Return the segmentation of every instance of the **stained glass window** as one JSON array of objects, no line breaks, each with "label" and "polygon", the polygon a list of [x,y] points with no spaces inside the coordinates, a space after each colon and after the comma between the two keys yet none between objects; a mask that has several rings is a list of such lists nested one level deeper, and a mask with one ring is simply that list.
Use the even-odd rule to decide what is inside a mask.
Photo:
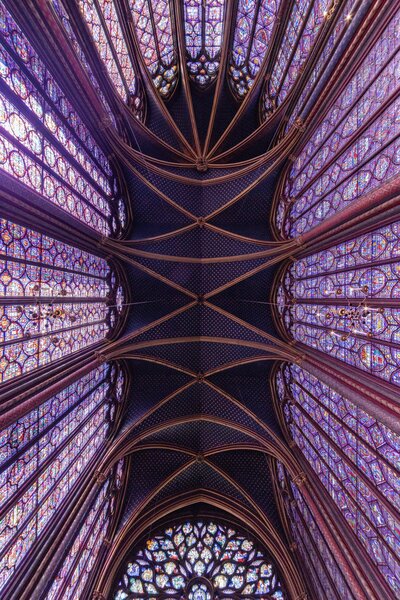
[{"label": "stained glass window", "polygon": [[[89,470],[94,468],[99,449],[104,445],[110,426],[110,409],[117,400],[115,386],[111,385],[117,376],[115,367],[103,364],[47,400],[37,408],[26,414],[0,433],[0,504],[3,516],[0,538],[0,593],[6,597],[5,587],[28,555],[34,555],[35,551],[48,530],[58,510],[76,497],[79,482]],[[101,533],[97,532],[94,544]],[[104,502],[100,500],[101,508],[104,508]]]},{"label": "stained glass window", "polygon": [[185,34],[187,57],[187,65],[188,71],[191,77],[200,87],[204,87],[214,80],[218,72],[220,61],[220,55],[223,36],[225,5],[225,0],[187,0],[184,4],[185,30]]},{"label": "stained glass window", "polygon": [[106,112],[114,127],[116,127],[116,120],[108,102],[105,97],[101,89],[98,81],[92,69],[84,51],[79,42],[71,22],[69,14],[63,3],[64,0],[51,0],[54,11],[58,18],[60,23],[64,30],[67,38],[68,38],[79,60],[87,74],[98,97],[101,101]]},{"label": "stained glass window", "polygon": [[139,115],[142,102],[139,92],[138,82],[135,73],[135,69],[132,63],[123,33],[117,9],[113,0],[79,0],[79,6],[83,17],[92,35],[95,44],[109,76],[117,92],[122,99],[130,103]]},{"label": "stained glass window", "polygon": [[98,257],[6,220],[0,220],[0,381],[5,381],[51,362],[103,339],[110,329],[112,314],[119,314],[115,301],[112,308],[107,306],[107,301],[115,299],[117,282],[106,262]]},{"label": "stained glass window", "polygon": [[400,437],[352,402],[297,365],[283,367],[282,374],[284,385],[280,389],[280,397],[291,436],[298,446],[339,508],[347,522],[397,596],[400,592],[398,574],[400,570],[400,558],[398,552],[398,543],[400,496],[400,480],[398,468],[398,459],[400,447]]},{"label": "stained glass window", "polygon": [[45,600],[73,600],[85,597],[83,593],[89,577],[98,557],[102,544],[106,538],[110,525],[110,521],[114,511],[115,497],[116,493],[120,487],[124,460],[118,462],[118,464],[114,474],[104,483],[73,543],[47,595]]},{"label": "stained glass window", "polygon": [[332,0],[302,0],[294,3],[280,48],[268,84],[268,92],[265,104],[265,111],[270,111],[277,106],[282,103],[292,88],[313,48],[315,42],[322,27]]},{"label": "stained glass window", "polygon": [[130,0],[129,2],[138,44],[141,54],[155,86],[158,91],[164,99],[169,98],[174,90],[178,80],[178,67],[172,21],[173,13],[169,0]]},{"label": "stained glass window", "polygon": [[116,192],[114,180],[108,161],[41,59],[30,45],[19,27],[0,1],[0,167],[53,203],[103,234],[109,234],[113,223],[118,217],[118,206],[114,198]]},{"label": "stained glass window", "polygon": [[270,44],[280,5],[280,0],[239,0],[229,69],[229,78],[233,91],[239,98],[243,98],[252,86],[255,78],[261,67]]},{"label": "stained glass window", "polygon": [[299,260],[288,270],[284,284],[279,293],[282,318],[289,333],[297,340],[395,385],[400,385],[400,353],[398,349],[398,326],[400,311],[395,302],[400,296],[398,273],[399,260],[400,222],[396,222]]},{"label": "stained glass window", "polygon": [[383,181],[387,181],[399,172],[399,134],[400,130],[398,90],[400,86],[399,60],[400,44],[400,10],[387,26],[354,75],[328,110],[322,121],[297,155],[297,159],[289,172],[284,192],[284,202],[288,209],[284,221],[282,209],[277,224],[284,236],[294,237],[310,229],[351,202],[379,186]]},{"label": "stained glass window", "polygon": [[354,600],[354,596],[348,587],[347,578],[341,571],[332,554],[328,544],[316,523],[314,515],[305,501],[300,490],[293,482],[281,463],[277,463],[277,469],[280,489],[289,521],[292,535],[302,560],[303,568],[306,568],[312,587],[320,598],[326,598],[326,600],[337,600],[339,594],[340,600]]},{"label": "stained glass window", "polygon": [[219,596],[240,598],[257,597],[261,600],[269,598],[286,598],[274,565],[258,547],[254,541],[227,526],[210,522],[199,521],[194,523],[189,522],[168,528],[162,533],[147,540],[145,548],[136,552],[132,561],[128,563],[125,572],[119,582],[114,596],[115,600],[155,597],[181,598],[183,593],[188,589],[188,597],[194,600],[210,600],[214,591],[218,592]]},{"label": "stained glass window", "polygon": [[310,95],[314,90],[321,76],[324,75],[334,54],[337,50],[341,37],[346,29],[351,23],[356,13],[354,0],[348,0],[338,7],[339,15],[334,27],[327,40],[324,44],[322,50],[316,63],[308,77],[303,89],[286,125],[287,132],[293,124],[296,118],[301,113],[302,109],[308,100]]}]

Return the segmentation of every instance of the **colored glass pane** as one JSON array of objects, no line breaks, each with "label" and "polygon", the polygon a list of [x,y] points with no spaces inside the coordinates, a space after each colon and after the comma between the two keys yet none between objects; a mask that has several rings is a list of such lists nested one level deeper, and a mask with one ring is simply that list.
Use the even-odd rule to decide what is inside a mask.
[{"label": "colored glass pane", "polygon": [[178,78],[178,67],[176,55],[172,21],[172,13],[169,0],[130,0],[129,4],[134,24],[137,40],[141,54],[155,86],[162,97],[166,99],[171,95],[176,86]]},{"label": "colored glass pane", "polygon": [[337,600],[338,596],[343,600],[354,600],[354,596],[348,586],[346,574],[343,574],[316,522],[313,514],[304,499],[299,488],[291,481],[282,464],[277,464],[280,489],[284,491],[282,497],[289,519],[291,532],[312,585],[318,596],[327,600]]},{"label": "colored glass pane", "polygon": [[298,2],[294,2],[284,36],[274,65],[269,83],[269,91],[265,106],[266,110],[270,110],[283,102],[301,73],[306,61],[312,50],[319,33],[325,21],[325,17],[331,4],[331,0],[305,0]]},{"label": "colored glass pane", "polygon": [[237,11],[231,58],[229,69],[229,79],[233,90],[239,98],[243,98],[251,88],[265,58],[272,39],[272,35],[281,3],[280,0],[239,0]]},{"label": "colored glass pane", "polygon": [[116,295],[116,281],[112,286],[110,269],[103,259],[6,220],[0,220],[0,380],[4,381],[32,370],[104,338],[110,328],[110,317],[118,310],[107,306],[107,299]]},{"label": "colored glass pane", "polygon": [[141,104],[141,100],[138,94],[138,84],[135,73],[135,69],[132,63],[127,47],[116,7],[113,0],[79,0],[79,6],[83,17],[89,29],[102,61],[106,67],[109,76],[118,94],[127,101],[137,110]]},{"label": "colored glass pane", "polygon": [[187,58],[187,65],[188,71],[191,77],[200,87],[204,87],[214,80],[218,72],[220,61],[220,55],[223,36],[225,5],[225,0],[187,0],[184,5],[185,27],[185,35]]},{"label": "colored glass pane", "polygon": [[145,549],[137,551],[132,562],[129,562],[114,595],[115,600],[121,600],[133,594],[138,597],[159,596],[163,597],[180,598],[190,580],[189,594],[197,600],[208,600],[212,590],[223,596],[242,598],[255,595],[262,600],[269,598],[283,599],[285,597],[274,566],[253,541],[229,527],[210,522],[187,523],[166,529],[164,533],[147,540]]},{"label": "colored glass pane", "polygon": [[289,269],[283,286],[279,292],[279,310],[287,328],[295,339],[387,381],[400,385],[400,358],[399,329],[400,309],[390,303],[400,296],[398,278],[400,223],[396,222],[299,260]]},{"label": "colored glass pane", "polygon": [[93,461],[99,448],[103,445],[110,427],[110,409],[115,399],[110,387],[115,371],[105,364],[94,370],[52,397],[37,408],[26,414],[0,434],[0,505],[4,514],[0,537],[0,589],[3,590],[27,555],[34,552],[51,523],[56,513],[65,503]]},{"label": "colored glass pane", "polygon": [[320,123],[298,154],[297,159],[290,170],[286,184],[284,204],[288,206],[284,220],[281,211],[278,224],[284,236],[293,237],[311,229],[323,220],[344,208],[347,204],[366,194],[399,173],[399,101],[396,96],[400,85],[400,74],[398,69],[399,53],[400,10],[392,19],[351,79],[323,117]]},{"label": "colored glass pane", "polygon": [[363,410],[303,369],[295,365],[284,368],[286,393],[281,399],[291,435],[343,514],[350,526],[396,594],[400,591],[397,575],[400,571],[400,562],[398,556],[398,542],[400,494],[398,463],[400,437]]}]

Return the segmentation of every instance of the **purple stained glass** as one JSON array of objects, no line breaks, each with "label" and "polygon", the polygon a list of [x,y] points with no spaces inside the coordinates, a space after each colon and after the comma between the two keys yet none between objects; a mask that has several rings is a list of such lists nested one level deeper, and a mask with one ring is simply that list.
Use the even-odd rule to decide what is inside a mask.
[{"label": "purple stained glass", "polygon": [[[107,298],[116,297],[118,286],[106,262],[98,257],[6,220],[0,220],[0,310],[0,380],[4,381],[32,370],[103,339],[110,329],[110,315],[118,312],[118,308],[108,308]],[[15,300],[10,304],[11,297]]]},{"label": "purple stained glass", "polygon": [[391,224],[299,260],[290,267],[278,295],[278,308],[287,329],[295,339],[384,380],[400,386],[400,360],[399,333],[400,309],[390,303],[400,296],[398,275],[400,228],[399,221]]},{"label": "purple stained glass", "polygon": [[190,77],[201,87],[203,88],[213,81],[216,77],[219,69],[221,48],[223,36],[225,9],[225,0],[186,0],[184,4],[185,30],[185,35],[187,58],[187,66]]},{"label": "purple stained glass", "polygon": [[108,161],[44,64],[13,19],[0,2],[0,77],[7,87],[7,92],[0,93],[0,167],[50,201],[91,227],[105,234],[109,234],[111,225],[115,219],[111,219],[111,207],[115,205],[114,214],[118,215],[118,206],[113,197],[115,184]]},{"label": "purple stained glass", "polygon": [[96,453],[105,440],[110,426],[110,410],[116,396],[111,392],[111,376],[115,376],[115,370],[104,364],[69,386],[20,419],[0,433],[0,503],[7,506],[0,537],[0,589],[3,590],[27,554],[34,551],[49,524],[68,495],[93,461]]},{"label": "purple stained glass", "polygon": [[109,76],[118,94],[134,108],[137,116],[141,117],[142,100],[138,91],[138,82],[135,74],[135,70],[130,57],[115,4],[113,0],[79,0],[79,6],[83,17],[92,35],[95,44]]},{"label": "purple stained glass", "polygon": [[[223,597],[246,598],[250,597],[270,598],[283,600],[285,596],[274,565],[257,546],[253,540],[227,526],[208,521],[188,522],[170,527],[163,532],[147,540],[144,548],[137,551],[125,568],[125,573],[115,586],[114,600],[123,600],[130,593],[143,597],[154,597],[180,599],[187,585],[200,578],[209,592],[213,590]],[[207,595],[199,597],[206,599]]]},{"label": "purple stained glass", "polygon": [[311,580],[312,586],[318,595],[329,600],[337,600],[339,592],[341,600],[354,600],[354,597],[348,585],[346,576],[341,570],[330,550],[329,546],[318,528],[314,515],[306,503],[299,489],[294,485],[282,464],[278,462],[277,469],[280,489],[284,492],[282,496],[286,511],[289,518],[291,533],[295,542],[304,565]]},{"label": "purple stained glass", "polygon": [[398,70],[399,52],[400,10],[387,26],[354,75],[323,117],[319,125],[300,151],[288,175],[284,195],[283,206],[280,210],[277,224],[284,237],[296,237],[342,209],[349,203],[373,190],[383,182],[398,174],[400,162],[399,143],[399,101],[396,95],[400,85],[400,75]]},{"label": "purple stained glass", "polygon": [[64,560],[62,566],[54,580],[45,600],[51,600],[83,598],[83,594],[89,575],[95,564],[102,544],[106,536],[114,509],[114,497],[121,484],[121,475],[125,461],[121,460],[110,477],[103,485]]},{"label": "purple stained glass", "polygon": [[272,36],[277,19],[281,0],[239,0],[237,11],[231,58],[229,69],[229,79],[232,88],[237,97],[242,99],[250,90],[266,56],[272,40]]},{"label": "purple stained glass", "polygon": [[137,40],[142,57],[157,90],[164,99],[168,99],[175,89],[178,79],[178,67],[172,20],[172,13],[169,0],[130,0],[129,4],[133,20]]},{"label": "purple stained glass", "polygon": [[398,511],[400,504],[400,489],[398,467],[398,458],[400,447],[400,437],[350,401],[297,365],[291,365],[283,368],[286,392],[279,391],[289,429],[292,437],[345,517],[351,528],[396,594],[400,592],[400,586],[397,578],[400,568],[398,553],[398,530],[399,526]]}]

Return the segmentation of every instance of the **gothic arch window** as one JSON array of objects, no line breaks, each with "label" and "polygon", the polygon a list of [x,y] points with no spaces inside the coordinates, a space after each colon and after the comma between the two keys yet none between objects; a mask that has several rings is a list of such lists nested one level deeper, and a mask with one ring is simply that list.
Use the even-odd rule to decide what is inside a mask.
[{"label": "gothic arch window", "polygon": [[84,593],[87,582],[94,565],[99,556],[101,547],[107,536],[115,509],[116,498],[122,483],[124,467],[124,460],[121,460],[101,488],[89,511],[87,516],[72,544],[65,559],[46,596],[46,600],[72,600],[87,597]]},{"label": "gothic arch window", "polygon": [[333,555],[328,543],[319,528],[312,511],[305,500],[299,487],[296,486],[282,464],[277,462],[277,471],[279,486],[279,492],[283,501],[285,510],[289,518],[290,530],[294,543],[309,577],[313,588],[317,593],[319,598],[330,600],[354,600],[354,596],[347,582],[347,574],[342,572]]},{"label": "gothic arch window", "polygon": [[193,600],[210,600],[217,597],[222,598],[234,596],[236,598],[282,599],[286,597],[274,565],[254,541],[230,527],[212,522],[188,522],[171,527],[147,541],[144,548],[137,551],[127,565],[124,573],[118,583],[113,598],[117,600],[144,598],[181,598],[183,593]]},{"label": "gothic arch window", "polygon": [[254,80],[260,69],[270,45],[280,6],[282,0],[239,0],[237,11],[234,35],[229,68],[229,80],[233,91],[239,99],[243,99],[253,85]]},{"label": "gothic arch window", "polygon": [[400,162],[398,149],[399,139],[399,105],[398,90],[400,86],[398,67],[400,49],[398,35],[400,19],[399,10],[384,30],[355,73],[351,78],[298,154],[297,158],[288,174],[283,193],[284,198],[279,205],[276,222],[283,237],[296,237],[342,209],[349,203],[366,194],[398,174]]},{"label": "gothic arch window", "polygon": [[400,586],[397,574],[400,568],[397,533],[399,528],[400,486],[398,471],[398,454],[400,447],[400,437],[357,405],[297,365],[285,365],[277,374],[276,388],[290,435],[295,442],[330,495],[350,527],[397,597],[400,592]]},{"label": "gothic arch window", "polygon": [[133,20],[137,40],[142,57],[157,90],[163,99],[167,99],[172,95],[178,80],[178,69],[177,52],[175,46],[172,3],[168,0],[128,0]]},{"label": "gothic arch window", "polygon": [[79,60],[87,74],[94,89],[114,127],[117,128],[116,120],[110,106],[101,89],[98,81],[92,69],[84,51],[79,42],[71,22],[70,15],[63,4],[63,0],[51,0],[51,4],[60,24],[61,25]]},{"label": "gothic arch window", "polygon": [[79,0],[79,6],[81,14],[87,25],[97,49],[115,89],[121,98],[132,105],[137,115],[141,117],[142,99],[139,90],[139,84],[135,73],[135,69],[130,56],[122,29],[117,9],[114,0]]},{"label": "gothic arch window", "polygon": [[300,74],[318,36],[333,0],[302,0],[298,2],[294,2],[285,32],[268,84],[268,92],[265,102],[264,110],[268,113],[282,103],[289,93]]},{"label": "gothic arch window", "polygon": [[201,0],[185,0],[184,5],[184,18],[187,59],[187,66],[190,77],[200,88],[204,88],[216,78],[219,69],[221,53],[221,48],[224,32],[225,0],[209,0],[205,2]]},{"label": "gothic arch window", "polygon": [[[57,512],[64,510],[78,493],[80,483],[88,473],[94,470],[100,450],[104,447],[112,423],[113,407],[121,401],[116,383],[121,376],[117,367],[106,364],[102,364],[56,394],[35,409],[27,413],[3,431],[0,439],[1,507],[4,514],[0,538],[0,593],[6,595],[6,587],[23,562],[37,550],[41,541],[53,527]],[[100,494],[98,510],[104,509],[105,514],[99,513],[100,522],[94,526],[100,528],[92,539],[84,536],[90,554],[99,536],[105,531],[109,510],[105,505],[107,490],[105,486]],[[93,522],[89,514],[86,529],[92,526]]]},{"label": "gothic arch window", "polygon": [[1,3],[0,16],[3,26],[0,32],[0,168],[42,196],[89,226],[106,235],[121,229],[116,184],[109,162],[41,59],[29,43],[21,30]]},{"label": "gothic arch window", "polygon": [[302,91],[289,117],[285,130],[287,132],[293,124],[295,120],[299,115],[303,116],[302,112],[305,108],[309,109],[312,104],[310,101],[311,94],[316,93],[316,86],[320,83],[322,78],[333,64],[332,59],[335,59],[335,54],[340,48],[345,33],[355,17],[357,13],[357,5],[355,5],[354,0],[348,0],[337,8],[338,16],[334,26],[327,40],[324,44],[314,66],[308,76]]},{"label": "gothic arch window", "polygon": [[288,268],[278,295],[280,316],[287,332],[296,340],[394,385],[400,385],[400,359],[398,347],[398,310],[392,303],[399,295],[398,269],[399,257],[400,223],[396,222],[317,253],[300,259]]},{"label": "gothic arch window", "polygon": [[[0,381],[5,381],[28,372],[104,339],[115,323],[122,308],[118,279],[104,260],[42,234],[6,220],[0,220],[0,260],[1,264],[0,287],[1,334],[0,339]],[[108,306],[110,300],[113,307]]]}]

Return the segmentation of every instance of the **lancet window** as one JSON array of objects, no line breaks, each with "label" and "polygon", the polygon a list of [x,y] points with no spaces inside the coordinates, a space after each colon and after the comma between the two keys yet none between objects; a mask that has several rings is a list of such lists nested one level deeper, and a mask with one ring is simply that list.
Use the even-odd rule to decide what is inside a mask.
[{"label": "lancet window", "polygon": [[300,259],[289,267],[278,295],[281,316],[287,331],[294,339],[390,383],[400,386],[400,353],[398,341],[399,311],[395,304],[400,292],[398,277],[399,255],[400,223],[396,222],[312,255]]},{"label": "lancet window", "polygon": [[354,600],[354,596],[348,586],[346,576],[341,570],[334,557],[328,544],[319,528],[314,515],[304,498],[300,489],[293,482],[282,464],[278,462],[277,469],[280,491],[289,520],[291,533],[298,552],[306,569],[312,587],[322,600]]},{"label": "lancet window", "polygon": [[114,512],[117,493],[121,486],[125,461],[121,460],[110,477],[104,483],[91,507],[85,520],[73,542],[54,581],[47,595],[45,600],[66,600],[85,597],[84,591],[90,575],[99,557],[102,545],[108,534],[112,517]]},{"label": "lancet window", "polygon": [[[76,499],[80,483],[89,472],[93,471],[100,451],[104,445],[112,423],[112,410],[120,400],[118,389],[115,383],[119,375],[115,366],[103,364],[67,387],[2,431],[0,437],[0,468],[1,472],[0,507],[2,518],[2,529],[0,537],[0,592],[6,595],[5,588],[17,573],[22,562],[35,553],[48,532],[52,531],[59,516],[67,509],[69,504]],[[99,511],[105,508],[105,496],[99,500]],[[105,514],[100,528],[103,532],[106,516]],[[84,534],[85,542],[91,541]],[[82,567],[90,566],[85,562]],[[98,530],[95,542],[100,534]],[[101,491],[106,495],[107,489]]]},{"label": "lancet window", "polygon": [[400,487],[397,457],[400,447],[400,437],[361,408],[297,365],[283,366],[277,377],[277,390],[290,434],[342,514],[345,520],[396,595],[400,592],[398,576],[400,568],[397,533],[399,527]]},{"label": "lancet window", "polygon": [[155,86],[162,98],[167,99],[172,95],[178,80],[178,71],[177,52],[175,46],[173,19],[173,11],[169,0],[129,0],[130,9],[132,14],[137,41],[141,54]]},{"label": "lancet window", "polygon": [[250,1],[244,0],[239,0],[229,69],[229,78],[233,91],[238,98],[243,98],[251,88],[265,58],[272,41],[272,36],[276,23],[281,1],[277,0],[254,0]]},{"label": "lancet window", "polygon": [[268,112],[280,105],[287,96],[301,73],[304,65],[312,50],[319,33],[326,20],[332,1],[328,0],[302,0],[298,2],[294,2],[279,51],[268,83],[268,91],[265,103],[265,111]]},{"label": "lancet window", "polygon": [[0,333],[0,381],[5,381],[28,372],[104,339],[111,328],[122,306],[117,306],[115,299],[119,283],[111,271],[105,260],[9,221],[0,220],[0,260],[1,264],[0,287]]},{"label": "lancet window", "polygon": [[280,203],[277,215],[277,226],[283,237],[294,237],[309,230],[328,217],[343,209],[350,203],[371,191],[399,173],[399,100],[400,76],[398,68],[400,45],[399,41],[400,21],[399,10],[384,30],[355,73],[348,82],[301,150],[288,174],[284,189],[284,199]]},{"label": "lancet window", "polygon": [[184,4],[185,35],[187,58],[187,66],[189,74],[199,87],[204,88],[215,79],[218,73],[220,62],[221,48],[224,30],[225,0],[187,0]]},{"label": "lancet window", "polygon": [[114,199],[117,191],[109,162],[41,59],[29,43],[21,30],[0,2],[0,19],[2,24],[0,37],[0,168],[76,218],[105,235],[119,227],[118,204]]},{"label": "lancet window", "polygon": [[142,102],[139,92],[139,86],[135,71],[121,26],[117,8],[113,0],[79,0],[79,7],[82,15],[89,29],[97,49],[115,89],[122,99],[132,105],[139,115]]}]

